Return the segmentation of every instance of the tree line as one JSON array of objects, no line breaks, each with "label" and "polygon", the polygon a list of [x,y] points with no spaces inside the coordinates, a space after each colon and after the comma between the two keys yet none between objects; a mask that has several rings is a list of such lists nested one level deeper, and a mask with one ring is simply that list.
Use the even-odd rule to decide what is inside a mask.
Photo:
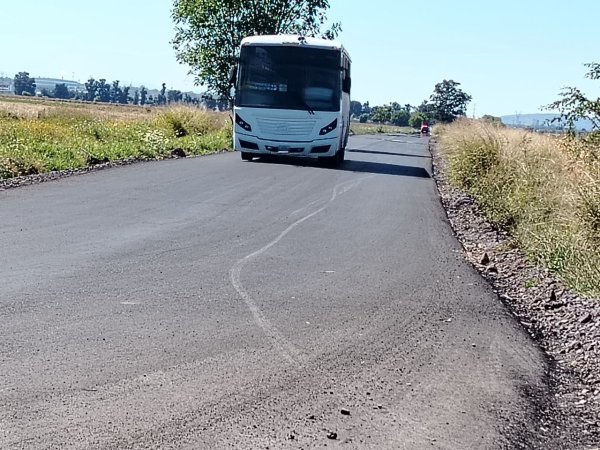
[{"label": "tree line", "polygon": [[[435,85],[433,94],[417,106],[395,102],[380,106],[370,106],[369,102],[362,103],[357,101],[351,101],[351,116],[362,123],[371,122],[381,124],[385,123],[400,126],[420,127],[423,122],[450,122],[461,116],[466,115],[466,108],[472,97],[459,88],[460,83],[450,80],[445,80]],[[142,86],[131,94],[129,86],[122,86],[118,79],[109,84],[105,78],[96,80],[92,77],[84,84],[85,90],[80,92],[69,90],[65,83],[57,83],[53,90],[42,89],[40,93],[44,97],[62,99],[71,99],[95,102],[141,105],[164,105],[174,103],[182,103],[205,106],[210,109],[228,109],[227,99],[218,100],[211,96],[204,95],[201,100],[179,90],[167,90],[165,82],[156,96],[150,95],[146,87]],[[15,94],[32,96],[36,95],[36,80],[30,77],[28,72],[20,72],[14,76]]]},{"label": "tree line", "polygon": [[[96,80],[93,76],[84,84],[85,90],[79,91],[70,90],[65,83],[57,83],[54,88],[50,90],[45,88],[41,89],[39,93],[42,97],[61,99],[70,99],[84,101],[148,106],[153,105],[164,105],[174,103],[183,103],[198,106],[202,105],[210,109],[223,109],[227,107],[226,103],[218,100],[209,95],[204,95],[200,98],[180,91],[166,88],[166,83],[162,83],[162,87],[156,95],[149,94],[148,89],[144,86],[131,92],[131,87],[121,85],[119,80],[115,80],[110,83],[104,78]],[[18,72],[14,78],[14,91],[16,95],[33,96],[37,95],[37,87],[35,78],[30,77],[28,72]]]},{"label": "tree line", "polygon": [[433,93],[430,97],[417,106],[395,102],[379,106],[370,106],[369,102],[363,103],[356,101],[351,101],[351,116],[362,123],[371,122],[381,124],[388,124],[418,128],[426,122],[431,124],[437,122],[447,123],[455,120],[459,117],[466,115],[467,106],[472,97],[460,89],[460,83],[450,80],[445,80],[435,85]]}]

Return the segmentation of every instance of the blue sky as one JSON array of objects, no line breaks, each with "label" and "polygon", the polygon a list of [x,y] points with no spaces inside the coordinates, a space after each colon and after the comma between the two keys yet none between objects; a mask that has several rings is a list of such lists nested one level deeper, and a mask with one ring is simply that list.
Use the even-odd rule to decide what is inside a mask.
[{"label": "blue sky", "polygon": [[[585,62],[600,61],[598,18],[600,14],[600,2],[593,0],[576,0],[569,2],[554,0],[507,0],[496,2],[468,0],[429,0],[425,2],[404,2],[397,0],[331,0],[330,18],[342,22],[343,31],[339,39],[350,51],[353,61],[353,98],[373,105],[394,101],[417,104],[430,95],[435,84],[444,79],[455,79],[474,98],[467,112],[477,115],[539,112],[541,106],[554,101],[563,85],[577,86],[593,97],[600,97],[600,83],[585,79]],[[51,76],[84,81],[90,76],[158,88],[162,82],[176,89],[201,91],[187,74],[187,68],[177,63],[170,43],[173,33],[169,0],[105,0],[98,2],[79,0],[20,0],[3,3],[0,13],[0,40],[3,44],[0,61],[0,74],[12,77],[17,71],[26,70],[33,76]]]}]

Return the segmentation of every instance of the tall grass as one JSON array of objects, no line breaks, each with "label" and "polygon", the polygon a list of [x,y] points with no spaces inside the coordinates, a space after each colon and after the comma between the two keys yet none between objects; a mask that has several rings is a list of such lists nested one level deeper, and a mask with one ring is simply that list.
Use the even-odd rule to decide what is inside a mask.
[{"label": "tall grass", "polygon": [[106,105],[84,105],[10,100],[0,99],[0,179],[45,172],[83,167],[95,161],[117,160],[131,158],[154,158],[167,156],[175,149],[181,149],[189,154],[198,155],[228,149],[231,145],[231,128],[229,119],[226,114],[207,112],[194,108],[179,107],[158,109],[121,107]]},{"label": "tall grass", "polygon": [[558,137],[502,128],[482,122],[464,120],[451,125],[437,127],[436,131],[442,153],[448,159],[450,180],[453,185],[472,194],[490,220],[511,232],[522,248],[531,259],[553,271],[579,293],[600,297],[600,145],[591,138],[584,140]]}]

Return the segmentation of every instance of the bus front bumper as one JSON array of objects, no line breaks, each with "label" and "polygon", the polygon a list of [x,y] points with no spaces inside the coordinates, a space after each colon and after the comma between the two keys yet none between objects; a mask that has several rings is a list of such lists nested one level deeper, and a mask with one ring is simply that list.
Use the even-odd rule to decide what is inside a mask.
[{"label": "bus front bumper", "polygon": [[237,151],[259,155],[285,155],[299,157],[317,158],[334,156],[338,150],[339,144],[339,137],[332,137],[328,139],[320,139],[309,142],[271,141],[259,139],[252,136],[237,134],[235,138],[235,150]]}]

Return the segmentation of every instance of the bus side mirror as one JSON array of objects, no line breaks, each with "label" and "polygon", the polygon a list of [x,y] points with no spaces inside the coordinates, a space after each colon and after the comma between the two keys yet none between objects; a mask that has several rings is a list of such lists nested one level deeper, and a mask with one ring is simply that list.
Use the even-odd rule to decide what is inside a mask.
[{"label": "bus side mirror", "polygon": [[351,87],[351,79],[352,78],[348,77],[343,80],[343,84],[342,88],[344,92],[350,93]]},{"label": "bus side mirror", "polygon": [[235,65],[231,67],[229,73],[229,81],[231,85],[235,85],[237,77],[237,65]]}]

